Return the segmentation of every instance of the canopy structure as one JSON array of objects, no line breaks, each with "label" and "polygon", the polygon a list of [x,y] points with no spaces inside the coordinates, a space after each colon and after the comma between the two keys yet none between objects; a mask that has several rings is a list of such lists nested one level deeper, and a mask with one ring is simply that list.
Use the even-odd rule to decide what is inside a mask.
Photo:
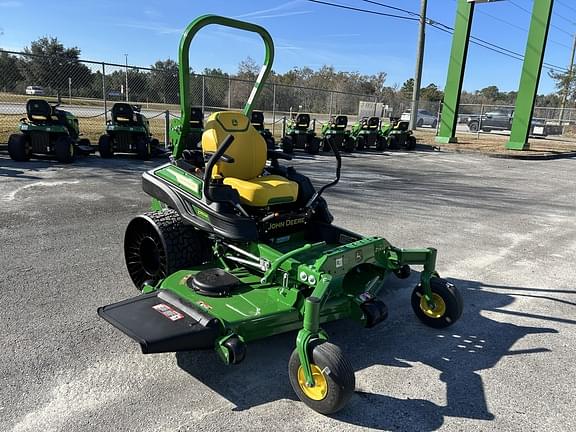
[{"label": "canopy structure", "polygon": [[[554,0],[534,0],[532,15],[526,48],[510,138],[506,145],[507,149],[518,150],[528,149],[528,140],[536,95],[541,74],[551,15]],[[445,143],[457,142],[456,129],[460,99],[475,5],[477,3],[483,3],[500,0],[457,0],[457,10],[448,72],[443,103],[439,134],[436,138],[436,142]]]}]

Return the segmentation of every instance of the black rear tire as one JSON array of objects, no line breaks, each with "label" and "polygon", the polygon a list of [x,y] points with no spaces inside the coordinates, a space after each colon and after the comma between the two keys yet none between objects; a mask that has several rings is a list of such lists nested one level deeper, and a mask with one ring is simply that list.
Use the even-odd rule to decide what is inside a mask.
[{"label": "black rear tire", "polygon": [[387,144],[387,140],[386,138],[382,136],[378,136],[377,139],[376,144],[376,148],[379,152],[380,151],[386,150]]},{"label": "black rear tire", "polygon": [[470,132],[474,132],[474,133],[479,131],[479,123],[475,121],[473,121],[469,123],[468,126]]},{"label": "black rear tire", "polygon": [[31,151],[28,138],[25,134],[13,134],[9,136],[8,145],[8,151],[10,156],[12,160],[20,162],[24,162],[29,160],[31,155]]},{"label": "black rear tire", "polygon": [[136,143],[136,149],[137,157],[142,160],[149,160],[151,156],[151,152],[150,143],[145,137],[138,137]]},{"label": "black rear tire", "polygon": [[308,145],[306,151],[310,154],[315,155],[319,153],[320,149],[320,141],[318,138],[314,137],[309,137],[308,140]]},{"label": "black rear tire", "polygon": [[177,212],[171,209],[167,209],[162,211],[145,213],[133,219],[127,227],[124,239],[124,251],[126,263],[130,277],[137,288],[141,290],[144,284],[155,284],[160,280],[178,270],[191,266],[200,264],[208,260],[211,254],[211,246],[206,236],[192,226],[184,225],[180,216]]},{"label": "black rear tire", "polygon": [[294,152],[294,145],[292,137],[288,136],[286,136],[282,138],[281,144],[282,150],[284,153],[288,153],[290,154]]},{"label": "black rear tire", "polygon": [[415,137],[411,135],[406,138],[406,149],[411,151],[416,149],[416,139]]},{"label": "black rear tire", "polygon": [[350,153],[354,152],[356,145],[355,140],[351,137],[346,137],[345,141],[344,142],[344,149],[343,147],[344,152],[349,153]]},{"label": "black rear tire", "polygon": [[366,146],[365,143],[366,142],[364,137],[362,136],[358,136],[356,140],[356,146],[357,150],[364,150]]},{"label": "black rear tire", "polygon": [[102,158],[111,158],[114,156],[113,143],[113,138],[109,135],[105,134],[100,136],[98,144],[98,149],[99,153]]},{"label": "black rear tire", "polygon": [[74,161],[75,157],[75,147],[73,139],[69,136],[59,136],[54,145],[54,150],[56,158],[59,162],[68,164]]},{"label": "black rear tire", "polygon": [[311,398],[307,396],[300,383],[299,376],[301,365],[300,359],[297,350],[294,350],[289,361],[289,376],[290,382],[296,394],[304,403],[317,412],[324,414],[332,414],[342,409],[350,399],[355,389],[355,378],[353,368],[337,346],[328,342],[323,342],[319,340],[315,340],[310,343],[310,351],[309,356],[311,363],[317,367],[316,371],[326,386],[326,395],[320,400]]}]

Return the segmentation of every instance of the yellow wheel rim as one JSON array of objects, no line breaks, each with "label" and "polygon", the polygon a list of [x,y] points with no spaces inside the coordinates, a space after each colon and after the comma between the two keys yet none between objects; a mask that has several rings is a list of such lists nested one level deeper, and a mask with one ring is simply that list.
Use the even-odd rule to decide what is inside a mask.
[{"label": "yellow wheel rim", "polygon": [[435,293],[432,293],[432,300],[434,304],[434,308],[430,307],[424,296],[421,297],[420,303],[420,307],[424,314],[432,318],[441,318],[445,314],[446,310],[446,306],[445,302],[441,296]]},{"label": "yellow wheel rim", "polygon": [[328,391],[328,384],[326,379],[320,368],[316,364],[311,364],[311,369],[315,384],[313,387],[308,387],[306,383],[306,379],[304,374],[304,370],[302,366],[299,367],[298,372],[298,382],[300,387],[302,391],[309,399],[317,401],[323,400],[326,396]]}]

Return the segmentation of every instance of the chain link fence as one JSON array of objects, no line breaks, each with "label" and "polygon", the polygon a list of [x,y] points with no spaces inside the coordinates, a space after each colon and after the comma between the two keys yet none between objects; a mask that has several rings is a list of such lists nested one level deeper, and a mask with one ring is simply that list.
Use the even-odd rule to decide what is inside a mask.
[{"label": "chain link fence", "polygon": [[[126,101],[141,106],[141,111],[149,118],[152,133],[162,142],[166,142],[167,122],[180,114],[178,68],[174,62],[169,69],[149,68],[118,64],[44,56],[0,50],[0,143],[6,143],[9,135],[17,130],[19,119],[26,116],[25,103],[30,98],[44,98],[53,103],[59,102],[63,107],[77,116],[84,136],[95,142],[103,132],[112,106],[115,102]],[[358,119],[361,104],[380,108],[377,115],[388,116],[399,116],[410,107],[410,101],[397,91],[391,91],[379,97],[342,91],[267,83],[253,108],[265,112],[266,125],[278,137],[282,132],[281,120],[299,111],[311,113],[316,128],[328,121],[331,115],[342,114],[349,115],[349,125]],[[190,100],[192,105],[201,107],[206,116],[213,111],[242,108],[253,87],[253,80],[243,80],[222,74],[217,76],[190,74]],[[558,130],[566,129],[566,125],[576,123],[576,109],[536,108],[535,117],[544,119],[546,123],[564,125]],[[483,105],[461,105],[459,117],[461,131],[468,131],[469,118],[476,116],[482,118],[492,110],[511,108]],[[430,116],[438,118],[441,104],[437,101],[420,101],[419,108],[427,111]]]}]

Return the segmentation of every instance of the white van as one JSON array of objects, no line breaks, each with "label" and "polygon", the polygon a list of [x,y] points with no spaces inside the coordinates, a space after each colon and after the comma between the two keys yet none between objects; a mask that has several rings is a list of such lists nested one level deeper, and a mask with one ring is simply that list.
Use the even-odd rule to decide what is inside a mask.
[{"label": "white van", "polygon": [[27,86],[25,92],[28,95],[44,95],[45,93],[43,87],[39,86]]}]

